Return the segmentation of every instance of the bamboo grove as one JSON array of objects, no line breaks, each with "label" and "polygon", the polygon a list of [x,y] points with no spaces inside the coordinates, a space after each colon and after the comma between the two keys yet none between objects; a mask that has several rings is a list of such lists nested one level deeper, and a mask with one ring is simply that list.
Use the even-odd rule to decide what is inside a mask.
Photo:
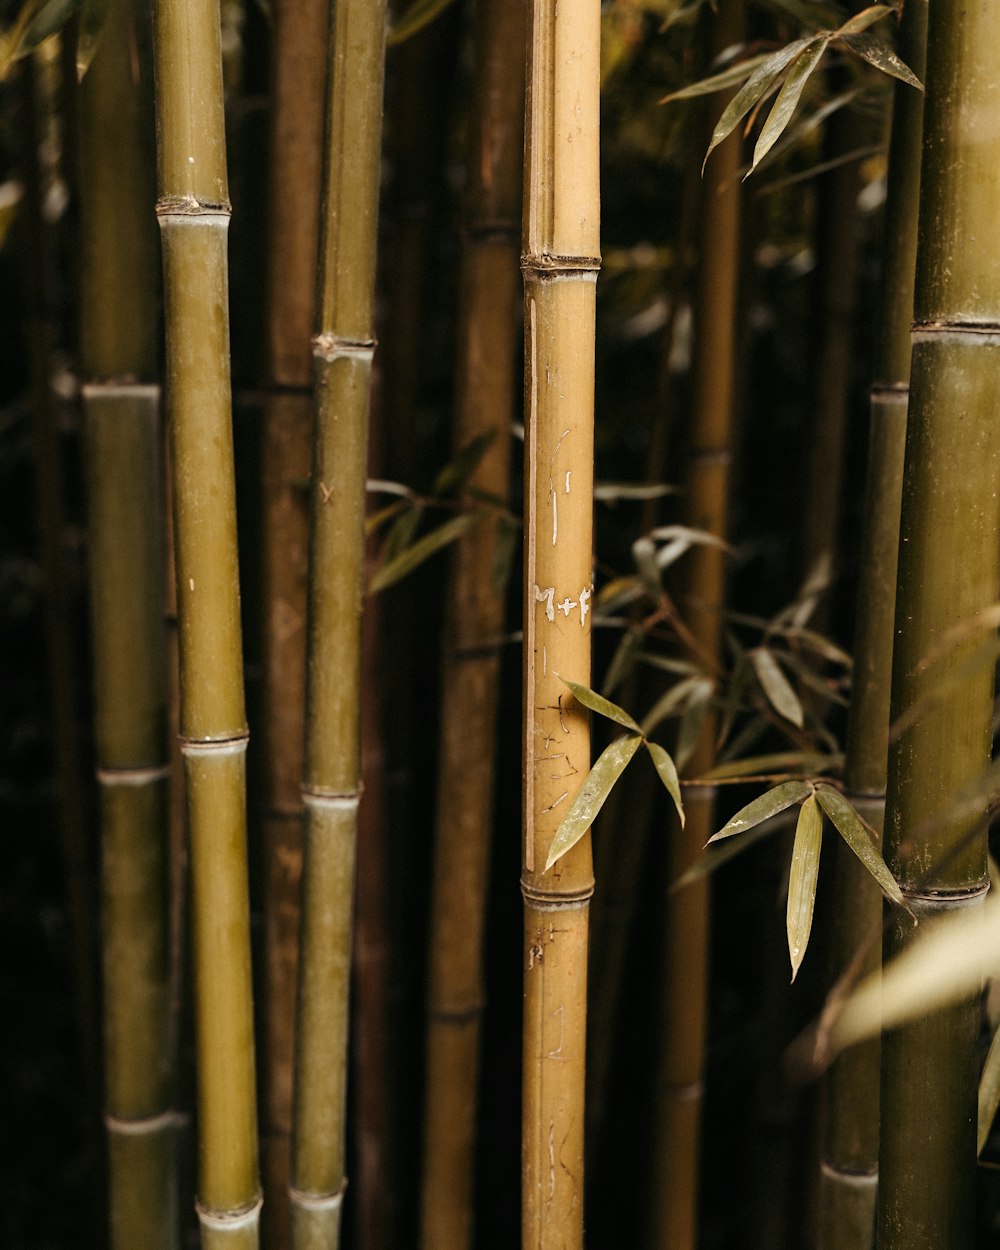
[{"label": "bamboo grove", "polygon": [[1000,906],[993,898],[1000,550],[1000,234],[1000,14],[991,0],[165,0],[12,0],[0,8],[0,272],[6,281],[0,353],[0,828],[10,833],[2,893],[4,1038],[0,1245],[209,1250],[601,1250],[980,1250],[1000,1234]]}]

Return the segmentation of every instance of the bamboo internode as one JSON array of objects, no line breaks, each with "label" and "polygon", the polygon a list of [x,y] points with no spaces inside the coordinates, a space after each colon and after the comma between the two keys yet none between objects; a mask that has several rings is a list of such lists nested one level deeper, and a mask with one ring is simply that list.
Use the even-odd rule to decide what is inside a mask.
[{"label": "bamboo internode", "polygon": [[547,871],[544,867],[555,832],[590,768],[589,719],[560,679],[589,684],[592,607],[593,376],[596,278],[599,267],[599,3],[587,0],[561,4],[540,0],[531,7],[527,82],[523,268],[525,309],[526,545],[525,549],[523,870],[525,987],[522,1173],[522,1244],[525,1250],[562,1250],[583,1245],[583,1124],[588,914],[593,880],[589,834]]},{"label": "bamboo internode", "polygon": [[159,0],[154,9],[159,175],[157,213],[162,239],[181,682],[180,724],[191,857],[192,922],[198,1063],[199,1207],[203,1246],[252,1248],[258,1244],[259,1195],[247,872],[245,770],[247,731],[243,695],[229,356],[227,237],[229,212],[225,157],[219,13],[215,4],[190,0]]},{"label": "bamboo internode", "polygon": [[306,819],[296,1045],[291,1188],[293,1245],[299,1250],[338,1245],[345,1182],[345,1116],[351,928],[357,812],[360,795],[360,720],[361,622],[368,413],[374,334],[374,289],[386,6],[366,0],[338,0],[331,4],[317,322],[312,344],[315,374],[315,421],[311,486],[307,706],[303,791]]},{"label": "bamboo internode", "polygon": [[[996,484],[1000,470],[1000,329],[1000,252],[995,243],[1000,201],[1000,157],[995,130],[977,122],[991,114],[1000,64],[996,7],[987,0],[930,6],[910,397],[903,488],[891,703],[894,721],[936,689],[934,703],[902,731],[890,749],[885,835],[887,860],[923,927],[939,914],[977,905],[987,887],[986,810],[963,820],[947,816],[947,804],[990,762],[994,672],[985,665],[970,672],[967,661],[976,639],[958,641],[933,665],[925,661],[958,624],[974,618],[995,601],[1000,552],[1000,512]],[[883,1040],[878,1226],[879,1250],[949,1250],[970,1245],[974,1234],[979,997],[886,1034]],[[893,954],[906,944],[913,926],[897,915],[886,938],[886,953]]]},{"label": "bamboo internode", "polygon": [[[480,1027],[485,995],[482,964],[493,799],[496,707],[500,657],[492,643],[503,629],[504,597],[495,577],[499,519],[483,519],[458,539],[454,552],[441,680],[442,717],[431,934],[421,1242],[424,1250],[468,1250],[473,1233],[473,1189]],[[492,438],[469,482],[470,487],[502,500],[507,496],[519,291],[519,213],[522,185],[524,84],[512,67],[524,65],[525,11],[521,0],[479,6],[476,33],[477,64],[460,293],[455,452],[481,437]]]}]

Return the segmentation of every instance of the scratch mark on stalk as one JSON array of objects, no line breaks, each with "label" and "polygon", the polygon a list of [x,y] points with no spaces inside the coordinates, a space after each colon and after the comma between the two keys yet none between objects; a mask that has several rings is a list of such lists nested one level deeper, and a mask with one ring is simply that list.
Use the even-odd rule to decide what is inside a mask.
[{"label": "scratch mark on stalk", "polygon": [[550,812],[568,797],[569,791],[564,792],[547,807],[542,810],[540,814],[545,814]]}]

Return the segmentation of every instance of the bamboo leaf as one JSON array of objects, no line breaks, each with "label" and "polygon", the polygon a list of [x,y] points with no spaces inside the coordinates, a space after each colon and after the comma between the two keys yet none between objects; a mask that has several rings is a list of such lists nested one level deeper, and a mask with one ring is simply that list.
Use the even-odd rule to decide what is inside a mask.
[{"label": "bamboo leaf", "polygon": [[638,571],[647,590],[654,598],[658,598],[662,589],[661,573],[657,557],[655,544],[651,538],[645,536],[636,540],[632,545],[632,553]]},{"label": "bamboo leaf", "polygon": [[739,759],[718,765],[705,773],[701,779],[706,781],[727,779],[769,772],[786,771],[792,769],[813,775],[839,767],[843,761],[842,755],[813,752],[778,752]]},{"label": "bamboo leaf", "polygon": [[850,34],[838,40],[862,59],[884,73],[920,90],[925,90],[922,82],[895,52],[888,43],[870,34]]},{"label": "bamboo leaf", "polygon": [[799,728],[803,727],[804,715],[801,703],[771,652],[767,648],[759,647],[750,652],[751,662],[761,687],[768,701],[778,714]]},{"label": "bamboo leaf", "polygon": [[15,21],[11,35],[20,34],[15,40],[12,36],[7,47],[2,69],[6,70],[10,63],[27,55],[48,38],[58,32],[72,16],[80,0],[34,0],[27,0]]},{"label": "bamboo leaf", "polygon": [[787,822],[785,815],[772,821],[765,821],[747,831],[744,837],[729,842],[715,850],[703,852],[699,857],[670,887],[672,893],[709,875],[748,849],[757,842],[775,832]]},{"label": "bamboo leaf", "polygon": [[877,975],[867,978],[848,999],[830,1031],[830,1049],[834,1054],[853,1044],[877,1035],[881,1029],[894,1027],[979,993],[983,977],[1000,975],[1000,898],[988,898],[984,904],[946,915],[915,936],[907,948]]},{"label": "bamboo leaf", "polygon": [[675,761],[679,768],[683,768],[693,753],[714,694],[714,684],[710,679],[700,678],[688,699],[686,708],[679,727],[675,755]]},{"label": "bamboo leaf", "polygon": [[706,679],[697,675],[686,678],[675,684],[660,697],[641,722],[642,731],[647,737],[670,715],[682,708],[703,691]]},{"label": "bamboo leaf", "polygon": [[681,794],[681,790],[677,770],[673,760],[666,750],[656,743],[646,740],[645,744],[661,781],[673,800],[682,828],[685,823],[685,816]]},{"label": "bamboo leaf", "polygon": [[822,815],[814,795],[810,795],[801,805],[796,828],[791,861],[786,912],[786,927],[793,982],[801,965],[810,938],[814,909],[822,840]]},{"label": "bamboo leaf", "polygon": [[636,630],[626,629],[623,634],[609,664],[603,685],[606,695],[612,694],[622,681],[634,671],[636,659],[636,652],[640,642],[640,635]]},{"label": "bamboo leaf", "polygon": [[981,1155],[987,1140],[1000,1103],[1000,1028],[994,1034],[985,1061],[979,1084],[978,1097],[978,1133],[977,1154]]},{"label": "bamboo leaf", "polygon": [[663,104],[677,100],[699,97],[732,87],[745,81],[753,72],[774,54],[765,53],[748,58],[710,76],[688,85],[661,98],[658,103]]},{"label": "bamboo leaf", "polygon": [[440,470],[433,484],[433,495],[444,496],[455,493],[466,483],[480,463],[484,455],[496,437],[496,430],[492,429],[479,434],[463,447],[453,459]]},{"label": "bamboo leaf", "polygon": [[864,31],[884,17],[897,11],[896,5],[875,4],[854,15],[842,24],[835,33],[839,36]]},{"label": "bamboo leaf", "polygon": [[373,513],[365,519],[365,533],[367,537],[376,532],[382,525],[398,516],[404,511],[412,506],[408,499],[398,499],[393,503]]},{"label": "bamboo leaf", "polygon": [[709,839],[708,845],[733,836],[753,827],[809,796],[814,788],[804,781],[793,779],[777,786],[752,801],[739,810],[723,827]]},{"label": "bamboo leaf", "polygon": [[656,564],[661,570],[673,563],[694,545],[707,545],[716,547],[728,552],[732,549],[726,542],[716,535],[707,531],[681,525],[671,525],[655,528],[649,537],[667,540],[666,545],[656,553]]},{"label": "bamboo leaf", "polygon": [[646,485],[612,482],[595,483],[593,494],[594,499],[613,505],[620,500],[635,500],[644,501],[658,498],[677,493],[676,488],[664,484]]},{"label": "bamboo leaf", "polygon": [[642,734],[642,730],[636,722],[625,710],[586,686],[560,676],[561,680],[581,704],[590,710],[611,720],[636,734]]},{"label": "bamboo leaf", "polygon": [[82,81],[93,60],[99,47],[106,28],[111,0],[82,0],[77,35],[76,66],[78,81]]},{"label": "bamboo leaf", "polygon": [[546,870],[577,843],[590,828],[612,789],[636,751],[642,739],[638,733],[620,735],[601,753],[574,799],[569,811],[557,830],[547,857]]},{"label": "bamboo leaf", "polygon": [[408,548],[412,543],[425,511],[423,505],[415,504],[403,510],[387,532],[381,550],[381,557],[383,564],[387,564]]},{"label": "bamboo leaf", "polygon": [[521,527],[507,516],[502,516],[498,525],[494,550],[492,588],[498,599],[504,595],[511,576],[515,556],[521,536]]},{"label": "bamboo leaf", "polygon": [[784,131],[793,116],[809,78],[818,65],[826,49],[828,40],[818,36],[801,55],[789,71],[755,146],[751,169],[751,173]]},{"label": "bamboo leaf", "polygon": [[751,109],[762,101],[788,65],[813,42],[813,36],[797,40],[767,57],[757,68],[727,106],[714,129],[705,159],[735,128]]},{"label": "bamboo leaf", "polygon": [[818,802],[844,840],[875,880],[887,898],[909,912],[909,908],[895,879],[883,860],[871,831],[851,804],[840,792],[824,784],[817,787],[816,792]]},{"label": "bamboo leaf", "polygon": [[432,22],[452,4],[454,0],[414,0],[414,2],[391,27],[386,37],[386,46],[391,47],[403,43]]},{"label": "bamboo leaf", "polygon": [[369,594],[378,593],[404,577],[442,548],[454,541],[481,517],[481,513],[464,513],[449,520],[417,541],[376,570],[369,584]]}]

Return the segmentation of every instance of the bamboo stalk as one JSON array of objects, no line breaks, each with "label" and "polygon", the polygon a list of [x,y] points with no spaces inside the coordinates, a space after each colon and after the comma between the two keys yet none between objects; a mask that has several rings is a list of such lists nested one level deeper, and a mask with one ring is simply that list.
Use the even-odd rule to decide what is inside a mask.
[{"label": "bamboo stalk", "polygon": [[299,903],[304,815],[301,794],[305,708],[306,573],[308,546],[308,506],[312,418],[312,355],[308,345],[314,322],[319,215],[302,209],[319,203],[328,4],[323,0],[283,2],[274,11],[274,77],[271,128],[268,334],[270,383],[264,416],[264,596],[265,802],[264,971],[266,1053],[263,1149],[265,1241],[277,1250],[290,1244],[290,1212],[288,1204],[294,1051],[294,1029],[300,908]]},{"label": "bamboo stalk", "polygon": [[159,0],[154,9],[159,175],[158,217],[162,241],[166,323],[166,353],[172,459],[181,681],[181,734],[191,855],[193,948],[198,1066],[199,1176],[198,1213],[205,1250],[258,1245],[259,1202],[247,875],[245,772],[247,732],[244,710],[232,441],[226,243],[230,213],[225,162],[219,15],[217,5],[191,0]]},{"label": "bamboo stalk", "polygon": [[[80,88],[82,227],[82,371],[86,430],[98,774],[101,792],[104,967],[105,1102],[110,1154],[110,1219],[112,1246],[170,1247],[179,1244],[175,1117],[171,1114],[177,1041],[172,995],[169,842],[166,807],[169,768],[166,755],[166,661],[163,619],[159,387],[151,384],[156,368],[157,251],[150,210],[154,199],[152,106],[148,34],[136,5],[120,0],[110,10],[101,46]],[[132,55],[145,67],[145,83],[133,78]]]},{"label": "bamboo stalk", "polygon": [[[1000,137],[981,120],[996,116],[995,86],[1000,70],[996,7],[987,0],[944,1],[930,6],[910,397],[903,487],[891,707],[894,720],[967,657],[975,639],[950,648],[939,664],[921,668],[921,661],[949,629],[995,602],[1000,535],[996,484],[1000,470],[1000,430],[995,419],[1000,397],[1000,252],[994,240],[1000,206]],[[881,1139],[877,1225],[879,1250],[954,1250],[972,1244],[974,1232],[979,1003],[977,997],[884,1035],[882,1049]],[[888,862],[922,924],[951,911],[978,906],[987,888],[985,812],[960,822],[940,818],[952,794],[978,774],[990,760],[993,672],[984,668],[962,677],[890,746],[885,840]],[[884,946],[890,956],[906,945],[913,927],[905,916],[892,923]]]},{"label": "bamboo stalk", "polygon": [[[697,1244],[699,1147],[707,1009],[709,890],[707,878],[668,896],[665,909],[667,923],[664,983],[662,989],[663,1048],[658,1091],[653,1218],[653,1244],[683,1250]],[[734,386],[736,309],[740,270],[740,139],[734,134],[715,152],[707,164],[702,205],[693,368],[693,418],[686,487],[688,524],[727,539]],[[712,545],[699,545],[691,552],[687,576],[687,620],[702,655],[717,666],[721,655],[726,572],[725,550]],[[696,858],[714,830],[715,787],[694,785],[685,791],[685,828],[674,823],[669,841],[668,885]],[[725,0],[715,18],[712,39],[716,53],[731,46],[744,36],[743,0]],[[688,766],[689,775],[699,777],[714,764],[718,721],[709,713]]]},{"label": "bamboo stalk", "polygon": [[[482,962],[494,784],[495,727],[500,654],[492,643],[503,629],[504,601],[494,582],[498,520],[473,526],[456,544],[450,581],[442,678],[442,718],[431,930],[421,1243],[425,1250],[465,1250],[471,1244],[480,1030],[485,995]],[[507,497],[519,283],[519,215],[523,142],[524,84],[512,67],[523,64],[525,13],[521,0],[509,0],[478,7],[475,40],[477,63],[471,135],[459,319],[459,354],[454,442],[457,451],[484,434],[494,436],[469,484],[500,499]]]},{"label": "bamboo stalk", "polygon": [[[845,762],[845,794],[879,834],[884,824],[891,672],[892,636],[910,361],[910,345],[924,95],[901,82],[895,91],[889,156],[879,350],[870,398],[871,412],[869,463],[860,569],[852,701]],[[820,1176],[818,1238],[819,1250],[867,1250],[872,1240],[877,1185],[879,1105],[879,1045],[874,1041],[842,1054],[825,1077],[823,1095],[825,1110]],[[870,951],[865,970],[876,971],[882,957],[877,939],[882,911],[880,892],[847,846],[835,839],[834,896],[837,903],[830,943],[831,973],[837,978],[867,942]],[[899,40],[901,56],[922,80],[924,74],[927,0],[909,0],[902,15]]]},{"label": "bamboo stalk", "polygon": [[313,340],[316,374],[316,416],[311,505],[307,712],[303,798],[306,809],[301,948],[297,1021],[292,1173],[293,1245],[299,1248],[337,1245],[344,1187],[345,1105],[351,920],[360,765],[359,705],[367,427],[373,341],[374,291],[385,28],[385,4],[353,0],[334,0],[330,9],[330,60],[327,89],[317,332]]},{"label": "bamboo stalk", "polygon": [[553,835],[589,769],[589,726],[585,712],[569,694],[559,675],[589,684],[590,661],[595,291],[599,260],[599,5],[591,0],[572,0],[557,7],[553,0],[536,0],[531,6],[527,78],[523,267],[525,304],[526,510],[524,670],[525,712],[522,893],[524,897],[525,984],[522,1173],[522,1244],[525,1250],[567,1250],[582,1245],[587,934],[593,882],[589,834],[549,870],[544,869]]}]

